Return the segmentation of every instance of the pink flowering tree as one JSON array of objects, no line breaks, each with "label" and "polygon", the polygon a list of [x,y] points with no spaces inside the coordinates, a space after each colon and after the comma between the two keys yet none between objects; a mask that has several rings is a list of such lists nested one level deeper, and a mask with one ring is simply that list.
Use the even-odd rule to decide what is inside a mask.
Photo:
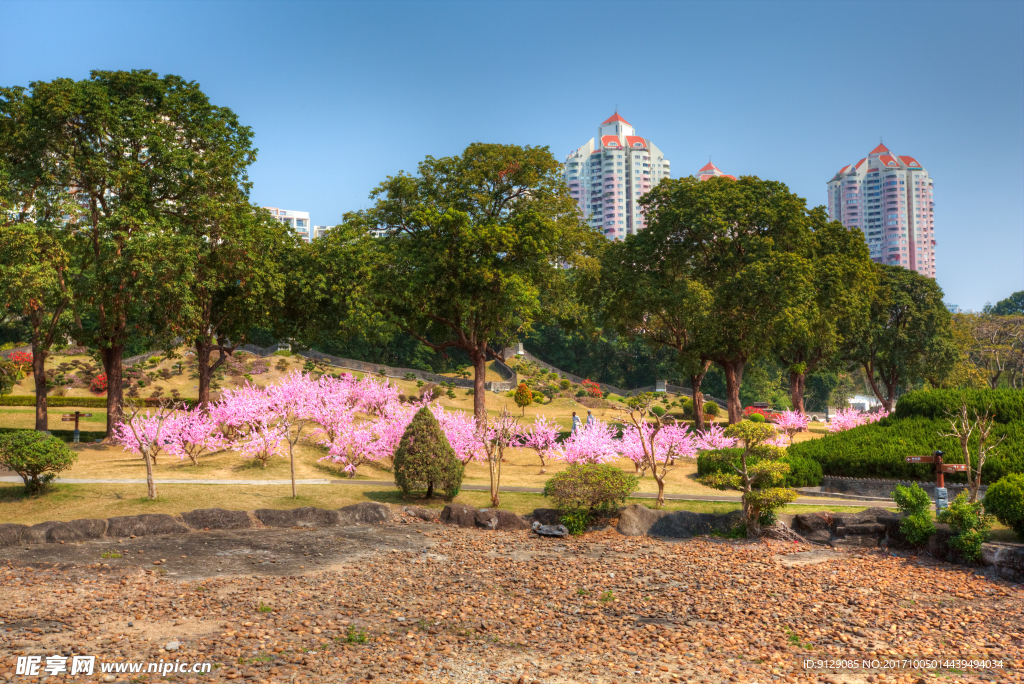
[{"label": "pink flowering tree", "polygon": [[571,464],[596,463],[604,463],[616,460],[619,456],[615,436],[615,430],[609,425],[600,421],[596,421],[591,425],[584,425],[563,442],[550,450],[549,454],[551,458]]},{"label": "pink flowering tree", "polygon": [[709,450],[714,451],[737,447],[737,439],[725,435],[725,429],[720,425],[712,425],[708,430],[696,432],[695,441],[698,450],[702,451]]},{"label": "pink flowering tree", "polygon": [[838,411],[833,415],[828,426],[829,432],[839,432],[847,430],[863,425],[876,422],[888,416],[889,412],[884,409],[871,413],[864,413],[852,408]]},{"label": "pink flowering tree", "polygon": [[[486,457],[486,452],[484,444],[479,435],[478,424],[473,416],[462,411],[454,410],[446,410],[437,403],[430,405],[431,410],[459,460],[465,465],[472,461],[483,461]],[[422,401],[429,401],[429,397],[425,397]]]},{"label": "pink flowering tree", "polygon": [[166,451],[182,460],[188,458],[194,466],[199,464],[198,458],[203,454],[221,450],[228,444],[211,415],[200,407],[189,409],[183,409],[173,416],[165,425],[164,443]]},{"label": "pink flowering tree", "polygon": [[175,419],[175,407],[168,401],[160,405],[154,413],[141,414],[139,406],[133,404],[125,408],[129,409],[121,421],[115,424],[113,429],[115,441],[123,445],[125,450],[142,455],[145,462],[147,473],[147,494],[149,500],[155,500],[157,496],[154,474],[155,458],[156,454],[164,444],[166,425]]},{"label": "pink flowering tree", "polygon": [[522,430],[518,422],[518,418],[511,415],[505,407],[497,419],[493,420],[481,429],[483,443],[489,468],[491,505],[498,508],[500,504],[500,482],[502,466],[504,459],[504,450],[517,445],[521,438]]},{"label": "pink flowering tree", "polygon": [[622,452],[633,461],[641,474],[649,468],[658,486],[657,506],[664,506],[664,490],[667,473],[675,466],[675,461],[680,458],[695,458],[698,449],[697,440],[685,428],[665,421],[651,410],[654,399],[653,395],[646,393],[629,399],[625,408],[617,409],[622,412],[619,420],[623,427]]},{"label": "pink flowering tree", "polygon": [[274,456],[285,456],[284,446],[285,436],[280,426],[275,423],[262,420],[258,420],[247,424],[247,431],[232,442],[232,447],[241,453],[243,458],[254,459],[264,468]]},{"label": "pink flowering tree", "polygon": [[795,434],[806,430],[808,425],[808,418],[797,411],[786,410],[778,414],[775,421],[776,428],[786,434],[789,440],[789,444],[792,446]]},{"label": "pink flowering tree", "polygon": [[531,428],[523,433],[523,446],[533,449],[538,454],[542,466],[546,465],[545,460],[557,446],[560,431],[558,425],[552,421],[548,421],[542,414],[536,418]]}]

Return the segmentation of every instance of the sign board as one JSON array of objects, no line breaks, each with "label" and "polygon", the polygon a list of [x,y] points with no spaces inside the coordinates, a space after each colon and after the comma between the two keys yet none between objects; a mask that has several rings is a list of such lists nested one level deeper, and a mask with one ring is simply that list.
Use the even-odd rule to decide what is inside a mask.
[{"label": "sign board", "polygon": [[93,414],[81,413],[76,412],[75,414],[62,414],[62,420],[69,420],[67,419],[73,420],[77,417],[81,418],[82,417],[92,417]]},{"label": "sign board", "polygon": [[934,463],[936,458],[932,455],[924,455],[922,456],[910,456],[905,458],[905,462],[912,463]]},{"label": "sign board", "polygon": [[967,464],[945,464],[941,467],[943,472],[951,473],[961,471],[967,471]]}]

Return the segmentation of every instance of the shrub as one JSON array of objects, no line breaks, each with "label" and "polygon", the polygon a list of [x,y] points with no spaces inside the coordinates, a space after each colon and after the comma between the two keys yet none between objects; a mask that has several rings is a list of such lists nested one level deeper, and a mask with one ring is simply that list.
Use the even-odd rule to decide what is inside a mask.
[{"label": "shrub", "polygon": [[751,421],[757,423],[763,423],[767,420],[763,414],[754,412],[749,415],[748,418]]},{"label": "shrub", "polygon": [[396,484],[407,497],[414,491],[425,489],[428,497],[432,496],[435,488],[443,492],[448,501],[457,496],[462,480],[464,469],[429,407],[424,406],[416,414],[404,432],[394,457],[394,474]]},{"label": "shrub", "polygon": [[582,397],[587,396],[587,392],[581,389],[576,392],[575,396],[578,397]]},{"label": "shrub", "polygon": [[72,451],[58,438],[31,430],[21,430],[0,436],[0,464],[22,476],[27,491],[32,495],[41,491],[55,478],[57,473],[67,469],[75,463],[77,455]]},{"label": "shrub", "polygon": [[[788,454],[778,461],[789,465],[789,471],[785,476],[783,487],[812,487],[820,485],[823,477],[821,467],[816,461]],[[697,473],[698,477],[719,473],[734,473],[733,466],[739,466],[743,448],[732,448],[713,451],[701,452],[697,458]],[[755,458],[748,460],[748,465],[758,462]]]},{"label": "shrub", "polygon": [[524,383],[520,383],[514,392],[513,397],[516,404],[518,406],[525,412],[525,407],[533,403],[533,394],[529,387]]},{"label": "shrub", "polygon": [[659,418],[664,416],[666,412],[666,409],[660,406],[652,406],[650,410],[655,415],[659,417]]},{"label": "shrub", "polygon": [[1005,423],[1024,421],[1024,393],[1013,389],[939,390],[932,389],[908,392],[900,398],[894,412],[894,417],[899,418],[915,417],[944,420],[947,412],[956,412],[965,400],[973,416],[974,408],[981,414],[988,408],[993,412],[996,422]]},{"label": "shrub", "polygon": [[616,502],[624,503],[626,498],[639,488],[639,481],[637,477],[622,470],[616,466],[605,464],[572,464],[565,470],[558,473],[545,483],[544,495],[552,498],[557,507],[564,511],[582,509],[591,514],[604,515],[614,513]]},{"label": "shrub", "polygon": [[8,358],[13,363],[18,366],[20,371],[25,372],[31,372],[33,360],[33,354],[29,352],[22,352],[20,351],[11,353]]},{"label": "shrub", "polygon": [[284,349],[275,351],[272,355],[275,356],[288,357],[292,356],[292,352],[289,350],[285,350]]},{"label": "shrub", "polygon": [[715,417],[719,416],[720,409],[717,403],[713,401],[709,401],[704,403],[703,408],[705,414]]},{"label": "shrub", "polygon": [[999,522],[1013,529],[1019,538],[1024,542],[1024,474],[1011,474],[988,486],[983,502],[986,513],[994,515]]},{"label": "shrub", "polygon": [[591,515],[589,511],[582,509],[575,509],[564,512],[560,516],[560,521],[572,536],[580,536],[584,534],[591,521]]},{"label": "shrub", "polygon": [[568,390],[571,385],[571,381],[567,379],[563,379],[559,382],[559,386],[561,390]]},{"label": "shrub", "polygon": [[981,548],[987,536],[987,532],[991,526],[991,517],[986,515],[980,502],[972,504],[968,502],[968,496],[966,492],[961,492],[938,517],[939,521],[949,525],[954,534],[950,541],[950,546],[969,562],[977,562],[981,557]]},{"label": "shrub", "polygon": [[[939,436],[950,429],[947,421],[919,417],[900,419],[889,417],[872,424],[864,425],[842,432],[829,434],[821,438],[797,443],[788,448],[790,453],[815,460],[821,464],[825,475],[917,480],[928,481],[933,480],[932,467],[928,464],[905,463],[906,456],[930,454],[935,449],[944,450],[946,463],[956,462],[961,451],[959,443],[955,438]],[[1006,436],[997,453],[987,459],[982,472],[983,482],[994,482],[1007,474],[1024,472],[1024,421],[1005,425],[997,424],[992,429],[992,437]],[[947,474],[947,481],[961,483],[966,481],[965,474]],[[977,454],[977,436],[971,439],[971,452]]]},{"label": "shrub", "polygon": [[693,418],[694,404],[692,399],[683,399],[680,403],[684,417],[687,418]]},{"label": "shrub", "polygon": [[897,485],[893,494],[893,498],[904,517],[900,524],[900,529],[909,543],[915,546],[923,546],[935,531],[935,527],[929,512],[931,501],[927,493],[915,483],[910,487]]},{"label": "shrub", "polygon": [[582,383],[583,389],[590,397],[600,398],[602,395],[602,391],[599,384],[591,380],[584,379]]},{"label": "shrub", "polygon": [[90,385],[90,391],[99,394],[106,392],[108,388],[107,383],[107,373],[102,373],[94,377]]}]

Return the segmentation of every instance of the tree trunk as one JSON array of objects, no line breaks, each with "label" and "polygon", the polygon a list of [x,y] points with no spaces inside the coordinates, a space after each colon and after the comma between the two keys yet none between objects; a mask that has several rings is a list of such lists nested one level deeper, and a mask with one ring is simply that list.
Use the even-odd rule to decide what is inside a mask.
[{"label": "tree trunk", "polygon": [[730,425],[740,422],[743,418],[742,408],[739,393],[745,362],[741,360],[733,360],[720,363],[726,375],[728,416]]},{"label": "tree trunk", "polygon": [[212,371],[209,366],[209,360],[211,355],[212,347],[210,343],[197,341],[195,345],[198,374],[198,405],[204,410],[209,409],[210,393],[210,384],[212,375]]},{"label": "tree trunk", "polygon": [[293,498],[297,498],[296,482],[295,477],[295,470],[293,450],[290,445],[289,451],[290,463],[291,482],[291,486]]},{"label": "tree trunk", "polygon": [[656,481],[658,486],[658,495],[656,504],[659,509],[665,506],[664,492],[664,475],[659,476],[656,465],[652,474]]},{"label": "tree trunk", "polygon": [[791,370],[789,374],[790,380],[790,385],[791,401],[793,405],[793,410],[801,415],[806,415],[804,403],[804,391],[805,387],[806,371],[798,373]]},{"label": "tree trunk", "polygon": [[107,432],[106,440],[113,440],[113,427],[123,420],[123,376],[122,371],[123,345],[119,345],[101,349],[101,357],[107,378],[107,422],[106,426]]},{"label": "tree trunk", "polygon": [[45,359],[47,354],[40,345],[33,344],[33,353],[32,365],[36,395],[35,404],[35,431],[48,431],[47,385],[45,371]]},{"label": "tree trunk", "polygon": [[702,382],[710,365],[709,361],[703,363],[703,369],[699,374],[691,375],[690,380],[694,410],[695,430],[705,430],[704,417],[704,399],[701,390]]},{"label": "tree trunk", "polygon": [[157,496],[156,488],[153,470],[153,466],[155,463],[155,458],[151,459],[149,455],[149,450],[147,449],[144,454],[147,471],[148,500],[155,500]]},{"label": "tree trunk", "polygon": [[[486,357],[484,352],[479,350],[474,350],[470,352],[474,368],[474,417],[477,423],[481,428],[485,426],[487,421],[486,412],[485,376],[486,374]],[[485,345],[482,349],[486,349]]]},{"label": "tree trunk", "polygon": [[431,499],[433,495],[433,491],[434,485],[432,481],[429,481],[427,485],[426,499]]}]

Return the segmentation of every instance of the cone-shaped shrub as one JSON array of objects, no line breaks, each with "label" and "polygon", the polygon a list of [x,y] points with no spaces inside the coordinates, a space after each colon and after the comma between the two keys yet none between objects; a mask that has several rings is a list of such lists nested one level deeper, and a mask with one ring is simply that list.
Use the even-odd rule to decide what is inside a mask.
[{"label": "cone-shaped shrub", "polygon": [[394,457],[394,471],[396,483],[406,497],[415,491],[426,490],[427,497],[432,496],[435,489],[441,491],[449,501],[457,496],[462,481],[464,466],[456,455],[433,413],[425,405],[413,418],[403,435]]}]

